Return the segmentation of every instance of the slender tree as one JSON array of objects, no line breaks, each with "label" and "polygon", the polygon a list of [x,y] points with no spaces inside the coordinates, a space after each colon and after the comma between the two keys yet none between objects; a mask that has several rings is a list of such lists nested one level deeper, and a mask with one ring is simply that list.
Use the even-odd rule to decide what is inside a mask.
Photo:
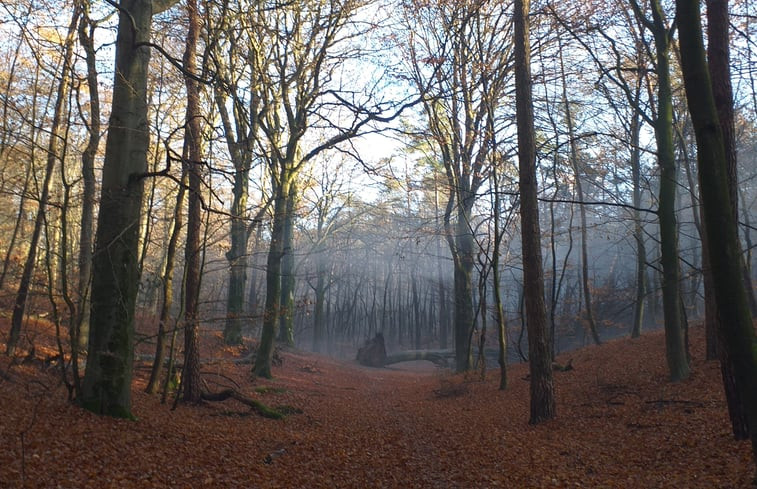
[{"label": "slender tree", "polygon": [[516,114],[518,138],[519,182],[523,267],[523,277],[528,333],[530,377],[530,423],[535,424],[554,418],[556,409],[545,304],[538,205],[538,194],[536,174],[536,158],[535,135],[531,84],[529,19],[530,0],[514,0],[514,38],[516,105]]},{"label": "slender tree", "polygon": [[43,231],[43,225],[46,219],[45,215],[50,198],[51,183],[57,160],[62,159],[63,137],[65,126],[64,120],[70,87],[73,54],[77,28],[81,14],[80,8],[76,7],[73,11],[63,46],[64,52],[60,65],[60,77],[58,84],[50,129],[46,162],[34,227],[30,238],[29,249],[24,265],[22,274],[14,303],[9,336],[6,347],[6,355],[13,355],[19,340],[28,297],[36,264],[39,241]]},{"label": "slender tree", "polygon": [[630,0],[637,17],[650,31],[654,35],[655,56],[657,80],[657,113],[654,122],[655,138],[657,146],[657,158],[660,171],[658,217],[659,221],[662,275],[662,287],[665,333],[666,357],[671,380],[678,381],[687,378],[690,372],[686,351],[680,289],[680,268],[679,261],[676,211],[675,206],[677,187],[677,170],[674,151],[673,128],[673,104],[670,74],[670,52],[674,27],[668,26],[664,9],[659,0],[650,0],[652,19],[647,18],[636,0]]},{"label": "slender tree", "polygon": [[585,196],[583,188],[583,178],[580,167],[577,136],[574,128],[575,124],[571,102],[568,97],[567,82],[567,76],[564,64],[562,42],[558,39],[559,58],[561,74],[562,98],[564,109],[565,121],[568,133],[569,159],[574,178],[576,192],[580,206],[579,211],[581,230],[581,281],[583,293],[585,317],[592,339],[597,346],[601,343],[594,317],[592,298],[592,289],[589,277],[588,237],[586,207],[583,203]]},{"label": "slender tree", "polygon": [[[471,367],[471,336],[475,323],[472,280],[474,271],[475,243],[473,232],[473,210],[479,195],[479,191],[489,175],[490,154],[503,124],[500,109],[506,96],[506,82],[511,74],[511,44],[507,38],[511,23],[501,3],[476,0],[429,2],[412,0],[405,3],[405,22],[409,33],[405,48],[409,75],[417,90],[426,95],[423,107],[429,140],[444,168],[447,197],[443,219],[445,236],[453,261],[454,280],[453,305],[453,327],[456,371],[464,371]],[[487,127],[487,116],[491,103],[496,116],[494,130]]]},{"label": "slender tree", "polygon": [[200,402],[201,394],[200,363],[199,356],[199,310],[202,245],[201,241],[202,223],[202,176],[203,172],[202,151],[202,114],[200,104],[200,85],[197,79],[198,68],[196,59],[201,26],[197,0],[187,0],[186,4],[188,23],[188,29],[183,60],[187,98],[184,145],[188,159],[184,161],[188,173],[189,189],[187,223],[187,234],[185,247],[184,338],[184,360],[182,383],[183,401],[191,403]]},{"label": "slender tree", "polygon": [[89,328],[87,309],[92,268],[92,253],[93,245],[96,189],[95,162],[101,139],[101,116],[96,53],[94,39],[96,24],[90,17],[90,0],[82,0],[83,15],[78,27],[79,43],[84,50],[87,70],[87,84],[89,100],[89,118],[86,123],[88,132],[87,146],[82,154],[82,179],[83,183],[79,240],[78,273],[76,305],[77,313],[75,324],[71,324],[71,342],[79,348],[85,349],[87,344]]},{"label": "slender tree", "polygon": [[155,356],[150,375],[145,391],[152,394],[158,392],[160,373],[163,367],[165,359],[166,339],[167,327],[173,302],[174,293],[173,278],[175,270],[175,262],[179,239],[182,230],[184,211],[184,203],[186,192],[188,176],[186,165],[184,165],[176,198],[173,214],[170,225],[169,238],[166,248],[165,262],[162,277],[162,301],[158,319],[158,329],[156,340]]}]

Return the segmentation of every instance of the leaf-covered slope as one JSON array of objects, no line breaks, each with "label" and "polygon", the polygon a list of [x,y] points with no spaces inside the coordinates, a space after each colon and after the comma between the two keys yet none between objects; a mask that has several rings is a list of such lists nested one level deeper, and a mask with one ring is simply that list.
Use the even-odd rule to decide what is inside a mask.
[{"label": "leaf-covered slope", "polygon": [[[495,371],[483,382],[411,365],[390,369],[372,369],[303,353],[284,353],[284,365],[275,370],[275,380],[250,382],[248,365],[217,363],[203,367],[208,387],[219,390],[234,381],[244,394],[273,406],[288,405],[303,411],[278,422],[249,413],[249,408],[233,400],[194,407],[180,406],[174,411],[142,392],[147,369],[138,368],[134,389],[135,422],[98,417],[67,403],[54,371],[42,372],[37,364],[9,366],[9,359],[0,359],[0,368],[11,380],[0,380],[0,488],[155,488],[168,487],[259,488],[558,487],[686,488],[746,487],[752,478],[748,444],[731,440],[717,364],[704,362],[702,331],[692,331],[693,374],[689,380],[675,384],[666,382],[662,335],[653,332],[637,340],[620,340],[574,352],[559,359],[562,364],[573,358],[574,371],[556,373],[558,419],[539,426],[528,426],[528,386],[526,365],[512,366],[510,390],[500,393]],[[217,349],[203,354],[232,355]]]}]

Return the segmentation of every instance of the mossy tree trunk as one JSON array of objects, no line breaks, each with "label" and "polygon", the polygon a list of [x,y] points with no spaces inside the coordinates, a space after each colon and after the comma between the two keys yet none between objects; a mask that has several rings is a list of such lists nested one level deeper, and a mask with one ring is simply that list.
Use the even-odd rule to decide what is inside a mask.
[{"label": "mossy tree trunk", "polygon": [[684,332],[684,319],[681,313],[680,278],[680,271],[678,249],[678,235],[675,205],[677,185],[677,172],[673,134],[673,105],[670,76],[669,55],[671,44],[672,30],[668,28],[663,8],[659,0],[651,0],[652,19],[647,19],[636,1],[631,2],[638,19],[653,33],[656,56],[657,92],[657,112],[654,125],[658,165],[660,170],[658,216],[660,232],[660,240],[662,275],[662,290],[666,355],[670,379],[674,381],[681,381],[690,375]]},{"label": "mossy tree trunk", "polygon": [[244,317],[245,309],[244,298],[247,281],[248,256],[247,252],[249,232],[246,220],[247,215],[248,187],[250,164],[247,155],[239,155],[234,160],[235,169],[233,187],[233,198],[230,212],[231,216],[230,248],[226,254],[229,265],[229,281],[227,301],[227,315],[223,333],[225,343],[229,345],[242,344],[242,330],[245,322]]},{"label": "mossy tree trunk", "polygon": [[284,172],[281,179],[275,186],[274,213],[271,234],[271,241],[268,254],[266,273],[266,293],[262,331],[253,371],[256,376],[267,378],[272,378],[271,368],[275,343],[280,323],[281,305],[281,265],[284,252],[284,230],[290,185],[288,173]]},{"label": "mossy tree trunk", "polygon": [[115,76],[110,120],[103,166],[100,203],[93,261],[93,281],[91,299],[89,350],[80,401],[85,408],[94,412],[119,417],[131,417],[131,386],[133,358],[134,316],[139,276],[139,229],[142,209],[143,177],[147,168],[147,154],[149,143],[149,125],[147,119],[147,78],[150,54],[149,46],[152,14],[172,5],[176,1],[136,0],[122,0],[119,5],[119,19],[115,58]]},{"label": "mossy tree trunk", "polygon": [[[723,137],[723,142],[726,159],[726,172],[731,208],[734,218],[738,223],[738,189],[737,158],[734,123],[733,96],[731,81],[729,38],[730,30],[728,7],[728,0],[707,0],[707,15],[708,41],[707,56],[714,100]],[[742,395],[736,382],[733,362],[729,355],[729,350],[721,345],[724,341],[718,338],[724,329],[718,322],[717,302],[713,300],[715,286],[708,260],[703,256],[706,271],[705,290],[706,302],[705,302],[707,326],[718,334],[708,336],[711,343],[715,340],[715,350],[720,361],[723,383],[734,436],[737,440],[746,439],[749,435],[749,422],[745,411]],[[744,267],[745,288],[748,300],[753,298],[750,275],[748,269]],[[705,236],[703,240],[703,250],[708,251],[710,246]],[[750,300],[750,306],[754,315],[754,305]],[[713,349],[709,344],[708,353]]]},{"label": "mossy tree trunk", "polygon": [[279,331],[279,341],[290,346],[294,346],[294,319],[296,278],[295,273],[294,238],[295,209],[298,196],[296,182],[291,185],[287,199],[285,219],[283,233],[283,249],[281,277],[281,321]]},{"label": "mossy tree trunk", "polygon": [[737,388],[742,394],[748,424],[753,456],[757,460],[757,347],[749,301],[742,274],[742,256],[737,224],[731,202],[729,188],[726,150],[705,55],[700,13],[700,2],[693,0],[676,0],[682,68],[687,99],[696,135],[698,151],[698,172],[704,219],[704,226],[709,242],[708,257],[712,274],[721,337],[732,363]]},{"label": "mossy tree trunk", "polygon": [[472,357],[470,339],[472,330],[474,326],[475,314],[473,302],[472,274],[474,263],[474,240],[470,223],[471,210],[474,197],[459,190],[456,192],[463,197],[466,201],[458,203],[457,208],[458,212],[454,226],[449,228],[454,229],[454,234],[447,232],[454,263],[454,324],[455,364],[457,373],[471,369]]}]

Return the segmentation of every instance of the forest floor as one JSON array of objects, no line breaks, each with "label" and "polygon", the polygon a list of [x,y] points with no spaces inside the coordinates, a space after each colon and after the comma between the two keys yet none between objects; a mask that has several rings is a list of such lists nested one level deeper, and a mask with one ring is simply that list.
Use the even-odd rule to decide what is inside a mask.
[{"label": "forest floor", "polygon": [[[557,359],[563,364],[572,359],[573,371],[555,372],[557,419],[535,426],[528,425],[529,406],[527,365],[509,366],[509,389],[498,391],[498,371],[490,370],[482,382],[478,373],[464,377],[416,363],[384,369],[373,369],[297,351],[284,352],[274,380],[250,379],[249,366],[220,362],[204,366],[203,375],[210,389],[235,386],[244,394],[272,406],[287,405],[302,411],[277,421],[260,417],[235,400],[191,406],[179,404],[175,410],[143,392],[148,371],[147,364],[138,364],[133,386],[133,422],[97,416],[69,403],[57,369],[38,361],[0,359],[0,488],[501,488],[732,488],[749,487],[753,473],[749,444],[731,439],[718,364],[704,361],[702,329],[692,329],[692,377],[677,384],[666,381],[663,336],[657,331],[635,340],[621,339],[567,353]],[[31,324],[25,337],[34,337],[36,358],[55,354],[48,327]],[[210,333],[202,340],[205,358],[236,358],[244,352],[222,347],[217,335]],[[0,321],[0,337],[7,337],[7,322]]]}]

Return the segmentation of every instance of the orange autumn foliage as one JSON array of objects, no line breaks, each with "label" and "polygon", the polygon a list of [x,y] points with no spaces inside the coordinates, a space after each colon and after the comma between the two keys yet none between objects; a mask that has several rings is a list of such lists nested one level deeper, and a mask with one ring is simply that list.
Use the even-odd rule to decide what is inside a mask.
[{"label": "orange autumn foliage", "polygon": [[[280,421],[262,418],[234,400],[172,409],[142,391],[149,370],[138,364],[132,397],[137,422],[95,416],[67,402],[57,371],[32,363],[10,366],[10,359],[0,358],[0,396],[0,488],[491,488],[601,488],[735,488],[748,486],[753,472],[748,443],[732,441],[717,364],[704,362],[702,329],[692,329],[693,374],[690,379],[674,385],[666,380],[663,338],[660,333],[648,333],[638,340],[623,339],[573,352],[557,359],[564,364],[572,357],[574,370],[555,373],[558,419],[538,426],[528,426],[527,365],[512,365],[509,391],[498,391],[497,371],[490,371],[485,382],[441,372],[428,364],[406,364],[390,369],[373,369],[296,351],[283,353],[283,365],[274,370],[274,381],[250,380],[250,366],[221,361],[203,367],[203,376],[211,390],[236,382],[241,393],[272,406],[288,405],[303,411]],[[203,355],[231,359],[240,352],[222,348],[213,333],[205,337]],[[37,337],[37,356],[46,351],[41,332]]]}]

